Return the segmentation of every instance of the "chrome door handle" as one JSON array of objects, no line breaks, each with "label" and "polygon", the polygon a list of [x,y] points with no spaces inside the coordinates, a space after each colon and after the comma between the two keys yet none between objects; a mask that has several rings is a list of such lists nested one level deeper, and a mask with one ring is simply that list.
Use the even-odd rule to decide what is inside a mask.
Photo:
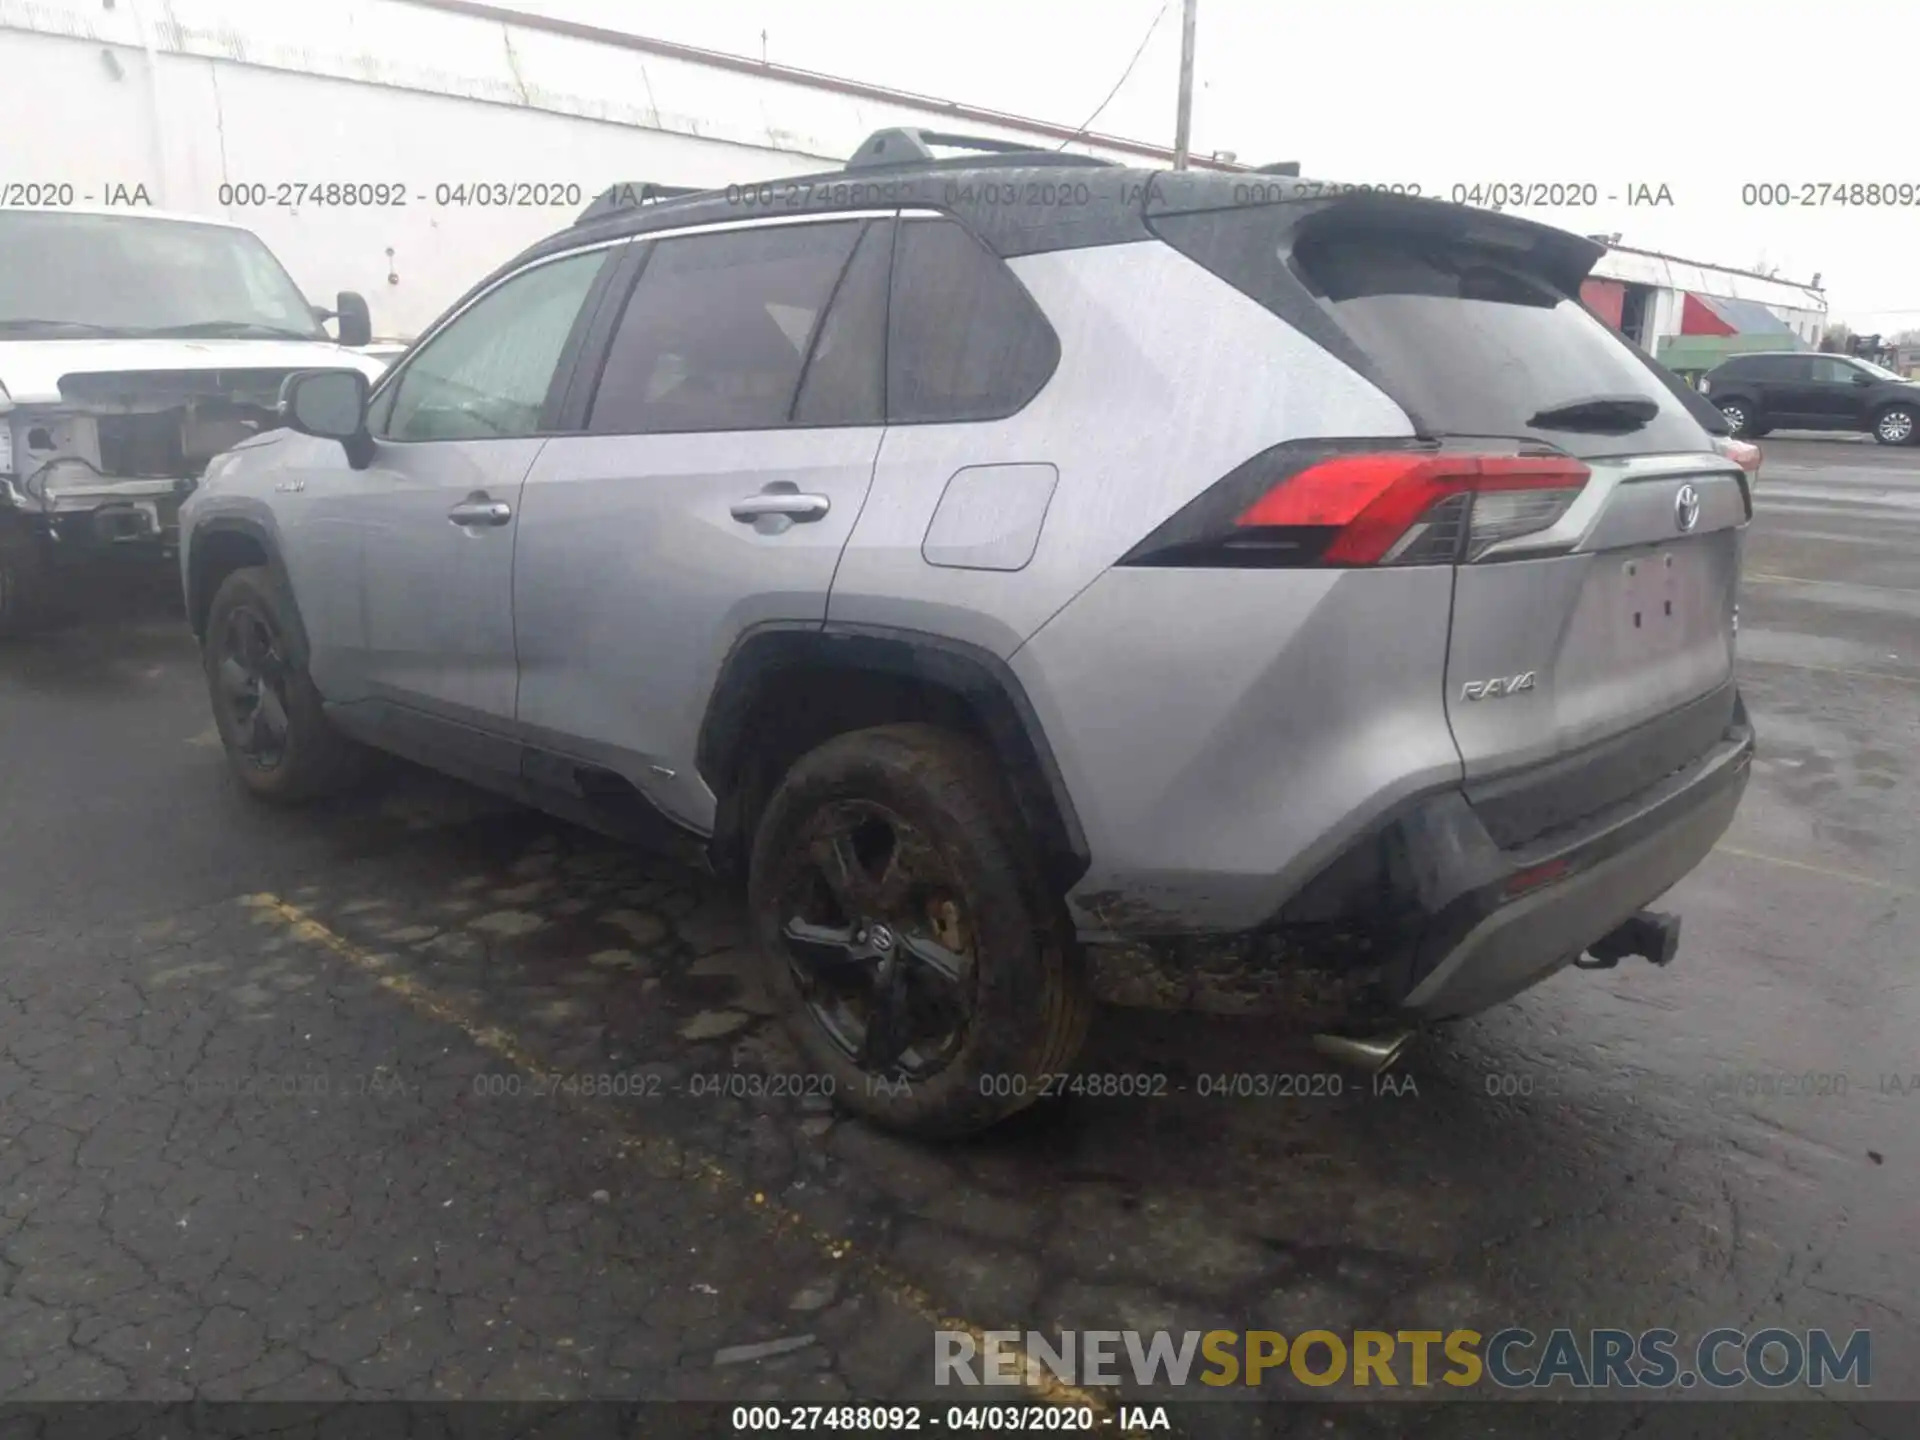
[{"label": "chrome door handle", "polygon": [[512,509],[509,503],[469,499],[454,507],[447,513],[451,523],[460,526],[503,526],[511,521]]},{"label": "chrome door handle", "polygon": [[769,491],[738,500],[729,508],[733,519],[749,524],[763,517],[784,517],[797,522],[815,521],[823,517],[830,511],[830,498],[824,495],[786,491]]}]

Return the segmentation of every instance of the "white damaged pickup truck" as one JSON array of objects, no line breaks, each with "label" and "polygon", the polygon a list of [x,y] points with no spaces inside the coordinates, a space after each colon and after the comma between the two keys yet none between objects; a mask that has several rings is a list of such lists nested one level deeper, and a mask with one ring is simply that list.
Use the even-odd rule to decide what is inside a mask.
[{"label": "white damaged pickup truck", "polygon": [[[89,566],[127,556],[169,559],[176,549],[178,508],[214,456],[277,422],[277,398],[284,377],[300,370],[352,368],[376,377],[384,362],[356,349],[372,338],[366,302],[342,291],[333,310],[311,306],[260,238],[238,225],[141,209],[109,209],[0,209],[0,637],[28,628],[63,584],[81,584]],[[322,327],[334,320],[337,340]]]}]

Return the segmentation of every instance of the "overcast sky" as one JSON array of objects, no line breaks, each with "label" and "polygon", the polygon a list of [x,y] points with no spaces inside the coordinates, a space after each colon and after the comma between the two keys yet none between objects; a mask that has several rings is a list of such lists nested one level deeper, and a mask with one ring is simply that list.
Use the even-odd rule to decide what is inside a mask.
[{"label": "overcast sky", "polygon": [[[1834,315],[1865,331],[1920,327],[1920,0],[1781,0],[1775,5],[1708,0],[1547,0],[1536,4],[1409,0],[1199,0],[1194,149],[1234,151],[1243,162],[1299,159],[1310,177],[1419,183],[1428,194],[1475,182],[1594,182],[1603,198],[1599,208],[1528,213],[1584,233],[1622,232],[1624,244],[1742,268],[1778,266],[1784,279],[1823,279]],[[1153,25],[1144,53],[1093,128],[1171,145],[1176,100],[1182,0],[1118,0],[1079,4],[1058,0],[631,0],[516,0],[517,7],[735,53],[774,61],[1078,126],[1095,111]],[[1912,202],[1904,208],[1742,206],[1743,183],[1905,183]],[[1670,187],[1671,207],[1627,207],[1624,197],[1637,184]]]}]

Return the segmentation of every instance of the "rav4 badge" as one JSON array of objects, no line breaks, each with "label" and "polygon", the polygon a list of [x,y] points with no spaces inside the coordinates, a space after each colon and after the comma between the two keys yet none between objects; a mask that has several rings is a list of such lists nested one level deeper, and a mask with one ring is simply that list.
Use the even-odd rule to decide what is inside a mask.
[{"label": "rav4 badge", "polygon": [[1462,699],[1469,701],[1503,698],[1525,691],[1533,690],[1537,672],[1528,671],[1514,676],[1467,682],[1462,687]]}]

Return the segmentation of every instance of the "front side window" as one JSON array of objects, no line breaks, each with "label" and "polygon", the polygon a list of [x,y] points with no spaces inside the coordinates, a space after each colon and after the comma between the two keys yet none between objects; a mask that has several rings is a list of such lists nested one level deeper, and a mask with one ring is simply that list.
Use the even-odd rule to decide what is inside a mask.
[{"label": "front side window", "polygon": [[1854,366],[1843,360],[1827,358],[1814,360],[1814,379],[1822,383],[1843,384],[1852,384],[1855,375],[1860,373]]},{"label": "front side window", "polygon": [[819,319],[847,267],[865,222],[836,221],[692,235],[656,241],[620,319],[589,413],[587,428],[594,433],[628,434],[763,429],[788,425]]},{"label": "front side window", "polygon": [[602,250],[542,263],[503,282],[429,339],[396,376],[394,392],[377,407],[374,429],[385,438],[404,441],[461,440],[519,437],[537,434],[555,373],[581,307],[612,251]]}]

